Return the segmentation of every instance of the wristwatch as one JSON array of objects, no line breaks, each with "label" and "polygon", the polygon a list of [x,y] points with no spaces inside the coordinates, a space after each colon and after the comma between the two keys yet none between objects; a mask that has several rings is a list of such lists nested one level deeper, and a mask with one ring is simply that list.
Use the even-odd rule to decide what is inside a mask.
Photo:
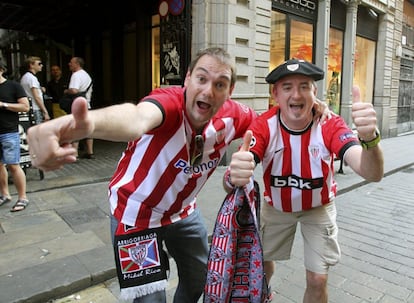
[{"label": "wristwatch", "polygon": [[3,109],[7,109],[8,107],[8,103],[2,102],[2,107]]},{"label": "wristwatch", "polygon": [[369,141],[365,141],[360,138],[359,139],[361,146],[365,149],[367,149],[372,148],[377,146],[381,139],[381,137],[378,129],[376,129],[375,132],[375,138]]}]

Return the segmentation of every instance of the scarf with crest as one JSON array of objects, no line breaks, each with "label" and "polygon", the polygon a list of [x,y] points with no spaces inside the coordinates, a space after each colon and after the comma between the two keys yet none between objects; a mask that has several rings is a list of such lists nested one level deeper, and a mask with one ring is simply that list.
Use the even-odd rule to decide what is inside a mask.
[{"label": "scarf with crest", "polygon": [[158,291],[165,290],[167,286],[167,272],[169,269],[169,263],[167,254],[162,248],[162,242],[159,236],[159,228],[137,231],[137,228],[119,223],[115,233],[114,246],[115,261],[120,289],[120,298],[123,300],[130,300],[150,294]]},{"label": "scarf with crest", "polygon": [[260,205],[260,191],[257,182],[252,179],[250,183],[242,187],[236,187],[226,197],[220,209],[215,223],[209,255],[207,277],[204,294],[204,303],[243,303],[258,303],[265,302],[268,290],[263,267],[263,255],[259,232],[259,223],[258,216]]}]

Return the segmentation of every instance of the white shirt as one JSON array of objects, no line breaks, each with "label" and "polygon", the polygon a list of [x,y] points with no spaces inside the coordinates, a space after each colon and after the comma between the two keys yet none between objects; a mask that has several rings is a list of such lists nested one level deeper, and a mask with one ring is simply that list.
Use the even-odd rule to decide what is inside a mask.
[{"label": "white shirt", "polygon": [[20,81],[20,83],[24,89],[26,94],[31,100],[33,110],[40,110],[40,109],[35,100],[32,90],[34,87],[37,91],[43,102],[43,92],[42,92],[40,83],[38,79],[33,73],[28,71],[22,77]]},{"label": "white shirt", "polygon": [[88,108],[90,108],[90,103],[93,89],[93,85],[89,86],[91,84],[92,80],[90,76],[85,70],[81,69],[81,70],[74,72],[71,76],[69,85],[69,89],[73,88],[79,90],[79,92],[83,92],[87,90],[88,89],[86,93],[86,98],[88,102]]}]

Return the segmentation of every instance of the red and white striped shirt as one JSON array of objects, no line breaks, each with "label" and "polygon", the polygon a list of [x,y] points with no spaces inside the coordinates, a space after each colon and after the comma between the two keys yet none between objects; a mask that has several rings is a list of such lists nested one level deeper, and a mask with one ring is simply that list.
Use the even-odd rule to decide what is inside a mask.
[{"label": "red and white striped shirt", "polygon": [[109,196],[111,211],[115,218],[124,224],[144,229],[168,225],[186,217],[195,210],[196,196],[208,178],[215,170],[232,140],[242,137],[256,115],[254,111],[246,106],[233,100],[227,100],[222,107],[205,128],[202,134],[204,140],[203,155],[200,164],[192,166],[190,164],[195,134],[185,114],[184,88],[178,87],[172,87],[165,89],[158,89],[154,91],[140,102],[153,102],[159,106],[163,113],[164,119],[160,126],[144,135],[138,140],[129,143],[120,160],[116,170],[109,185]]},{"label": "red and white striped shirt", "polygon": [[264,198],[271,205],[282,212],[294,212],[311,209],[330,202],[336,196],[337,186],[334,176],[334,154],[342,158],[346,150],[351,146],[359,143],[356,137],[340,116],[334,115],[323,124],[317,123],[311,123],[307,129],[299,132],[289,130],[280,122],[279,107],[274,107],[257,118],[249,128],[253,130],[253,137],[251,150],[263,165]]}]

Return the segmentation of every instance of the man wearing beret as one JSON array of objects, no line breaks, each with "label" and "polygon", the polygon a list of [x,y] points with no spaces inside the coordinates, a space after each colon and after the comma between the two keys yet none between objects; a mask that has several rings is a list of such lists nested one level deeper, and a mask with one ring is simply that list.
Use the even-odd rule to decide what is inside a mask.
[{"label": "man wearing beret", "polygon": [[[304,263],[306,270],[306,287],[303,302],[328,303],[327,284],[329,267],[334,265],[339,261],[341,253],[337,237],[336,208],[334,200],[337,190],[337,185],[334,179],[334,163],[335,155],[342,159],[360,176],[371,182],[379,182],[383,176],[383,155],[379,145],[380,135],[376,126],[376,113],[371,103],[365,102],[354,102],[352,106],[352,116],[357,135],[347,126],[343,118],[333,114],[331,118],[321,122],[314,121],[314,112],[312,108],[316,100],[317,87],[315,82],[324,78],[324,71],[307,61],[291,59],[285,62],[274,69],[265,79],[269,84],[273,84],[272,95],[277,105],[261,115],[251,124],[245,136],[242,148],[232,155],[232,160],[224,178],[226,190],[230,190],[231,186],[242,186],[247,184],[257,163],[263,162],[264,202],[261,209],[261,233],[266,274],[268,285],[275,270],[275,261],[289,259],[298,223],[300,224],[304,245]],[[269,303],[276,293],[270,291]]]}]

